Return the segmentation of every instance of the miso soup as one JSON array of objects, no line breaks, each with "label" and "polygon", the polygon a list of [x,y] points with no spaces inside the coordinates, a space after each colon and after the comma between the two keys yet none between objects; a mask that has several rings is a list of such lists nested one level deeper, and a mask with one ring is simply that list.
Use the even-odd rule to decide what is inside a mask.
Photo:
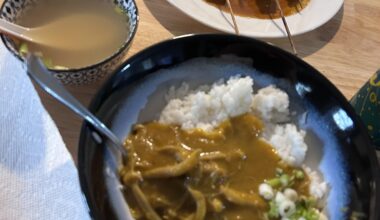
[{"label": "miso soup", "polygon": [[40,39],[41,43],[20,43],[20,52],[26,54],[27,51],[33,52],[43,57],[45,64],[51,68],[79,68],[91,65],[99,62],[111,56],[119,50],[128,37],[128,18],[121,8],[111,2],[99,0],[40,0],[25,11],[19,18],[16,23],[25,27],[33,28],[31,36],[36,39]]}]

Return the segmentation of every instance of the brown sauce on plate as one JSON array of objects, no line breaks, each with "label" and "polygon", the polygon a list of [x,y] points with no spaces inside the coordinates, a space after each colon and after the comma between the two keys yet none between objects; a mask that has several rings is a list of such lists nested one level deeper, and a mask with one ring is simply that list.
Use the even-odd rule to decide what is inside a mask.
[{"label": "brown sauce on plate", "polygon": [[[125,196],[133,216],[137,219],[147,219],[136,198],[139,190],[132,188],[138,185],[147,200],[162,219],[198,219],[193,217],[200,213],[198,209],[202,202],[195,202],[196,198],[201,195],[206,209],[205,219],[264,219],[264,214],[268,209],[268,205],[258,194],[258,188],[261,183],[275,176],[276,168],[281,168],[286,173],[290,173],[295,169],[280,162],[280,158],[269,144],[259,138],[263,125],[259,119],[250,114],[245,114],[226,121],[213,131],[206,133],[200,130],[185,131],[174,125],[165,125],[155,122],[136,126],[126,141],[126,147],[130,153],[125,165],[120,172],[122,181],[125,186]],[[179,170],[173,168],[197,154],[196,165],[181,175],[168,177]],[[309,179],[306,179],[292,187],[298,192],[304,195],[308,195]],[[236,194],[243,200],[236,203],[228,198],[228,193]],[[163,167],[170,169],[166,172],[161,172]]]},{"label": "brown sauce on plate", "polygon": [[[234,14],[245,17],[251,17],[263,19],[279,18],[281,16],[279,11],[274,0],[230,0],[231,4]],[[299,12],[305,8],[311,0],[279,0],[280,4],[285,16],[292,15]],[[229,9],[226,3],[226,0],[205,0],[206,2],[215,6],[226,12],[229,12]]]}]

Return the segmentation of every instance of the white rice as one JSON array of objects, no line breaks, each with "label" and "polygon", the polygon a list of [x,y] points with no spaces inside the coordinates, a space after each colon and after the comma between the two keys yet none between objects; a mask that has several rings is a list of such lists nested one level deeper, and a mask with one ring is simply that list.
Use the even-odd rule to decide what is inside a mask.
[{"label": "white rice", "polygon": [[189,130],[198,128],[203,130],[210,131],[228,118],[240,115],[249,112],[253,96],[253,80],[249,77],[239,78],[241,77],[231,77],[225,84],[219,83],[214,84],[208,92],[200,91],[188,95],[181,99],[176,98],[169,101],[169,102],[160,115],[159,122],[166,124],[172,124],[181,125],[182,129]]},{"label": "white rice", "polygon": [[298,131],[294,124],[288,124],[284,125],[276,125],[274,130],[272,134],[268,140],[274,149],[275,148],[278,154],[285,162],[289,164],[297,167],[301,166],[304,160],[306,155],[307,147],[306,143],[304,142],[304,138],[306,133],[302,130]]},{"label": "white rice", "polygon": [[289,99],[287,94],[283,91],[273,86],[269,86],[262,89],[258,90],[258,93],[253,97],[252,104],[252,108],[255,114],[256,114],[262,119],[266,121],[277,122],[282,122],[288,120],[289,110]]},{"label": "white rice", "polygon": [[[299,167],[303,164],[307,150],[307,146],[304,140],[306,132],[302,130],[297,129],[296,125],[292,124],[279,125],[278,123],[288,120],[289,112],[289,97],[285,92],[273,86],[269,86],[259,90],[254,95],[253,86],[253,79],[249,77],[244,77],[236,76],[231,78],[225,83],[222,81],[214,84],[210,87],[201,86],[198,90],[190,92],[188,84],[184,84],[178,89],[170,88],[167,98],[171,98],[170,99],[160,115],[159,122],[165,124],[171,124],[180,125],[182,129],[188,130],[199,129],[210,131],[221,123],[229,118],[250,112],[263,119],[267,130],[264,136],[276,151],[283,161],[291,165]],[[322,198],[327,190],[327,184],[323,182],[317,173],[306,169],[311,179],[310,193],[317,198]]]},{"label": "white rice", "polygon": [[318,199],[322,199],[326,194],[328,190],[328,186],[327,182],[323,181],[319,174],[315,171],[314,171],[310,168],[304,165],[303,168],[308,175],[310,179],[310,183],[309,194]]}]

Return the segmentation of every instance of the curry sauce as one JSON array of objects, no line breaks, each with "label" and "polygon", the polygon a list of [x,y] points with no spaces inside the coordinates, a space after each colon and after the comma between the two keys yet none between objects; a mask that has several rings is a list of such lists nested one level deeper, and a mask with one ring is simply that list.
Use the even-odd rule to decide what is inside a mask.
[{"label": "curry sauce", "polygon": [[[295,169],[284,164],[271,146],[260,138],[263,127],[263,123],[257,118],[250,114],[245,114],[226,121],[211,132],[205,132],[201,130],[185,131],[178,126],[172,125],[164,125],[157,122],[153,122],[142,125],[137,124],[124,144],[130,153],[125,165],[120,172],[123,183],[126,187],[125,196],[133,216],[137,219],[162,219],[264,219],[264,214],[268,208],[267,204],[258,194],[258,187],[264,181],[272,178],[276,174],[276,169],[281,168],[286,173],[290,173]],[[304,195],[308,194],[309,181],[306,177],[302,184],[296,184],[293,188],[298,192]]]},{"label": "curry sauce", "polygon": [[[281,17],[280,11],[278,9],[275,0],[230,0],[231,4],[234,14],[245,17],[253,17],[262,19],[266,19],[277,18]],[[283,11],[285,16],[288,16],[299,12],[305,8],[308,4],[310,0],[279,0],[280,5]],[[226,3],[226,0],[205,0],[206,2],[215,6],[226,12],[229,12],[229,9]]]}]

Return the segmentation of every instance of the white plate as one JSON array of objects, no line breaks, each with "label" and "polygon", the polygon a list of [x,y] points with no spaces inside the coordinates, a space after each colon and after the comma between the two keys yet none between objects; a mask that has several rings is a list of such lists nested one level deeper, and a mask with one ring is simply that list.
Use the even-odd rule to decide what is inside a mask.
[{"label": "white plate", "polygon": [[[342,7],[344,0],[311,0],[307,7],[299,13],[286,18],[292,35],[297,35],[314,30],[329,21],[339,10]],[[170,3],[191,17],[206,25],[225,32],[234,33],[233,27],[230,14],[222,11],[215,7],[206,3],[202,0],[166,0]],[[237,16],[237,22],[241,35],[252,36],[250,37],[273,38],[285,37],[286,33],[281,19],[261,19],[249,18]]]}]

